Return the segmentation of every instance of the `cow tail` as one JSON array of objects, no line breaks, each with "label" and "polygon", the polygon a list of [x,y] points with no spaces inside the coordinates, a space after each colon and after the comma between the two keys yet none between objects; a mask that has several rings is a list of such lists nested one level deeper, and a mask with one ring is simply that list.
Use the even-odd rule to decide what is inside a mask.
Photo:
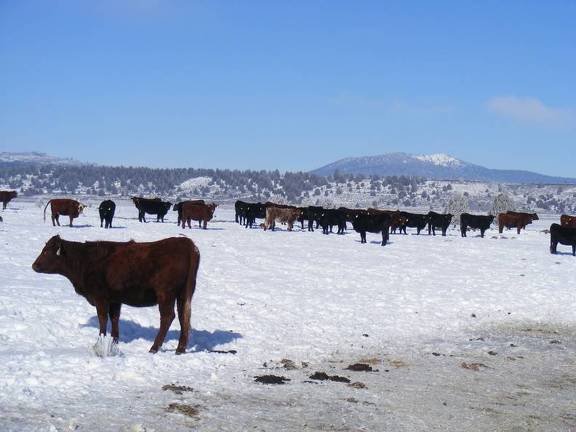
[{"label": "cow tail", "polygon": [[49,200],[46,205],[44,209],[44,223],[46,220],[46,210],[48,206],[52,201],[53,200]]},{"label": "cow tail", "polygon": [[187,277],[186,283],[186,287],[182,295],[181,300],[184,302],[190,301],[194,293],[196,287],[196,283],[197,273],[199,268],[200,262],[200,253],[197,247],[192,243],[192,246],[190,256],[190,268]]}]

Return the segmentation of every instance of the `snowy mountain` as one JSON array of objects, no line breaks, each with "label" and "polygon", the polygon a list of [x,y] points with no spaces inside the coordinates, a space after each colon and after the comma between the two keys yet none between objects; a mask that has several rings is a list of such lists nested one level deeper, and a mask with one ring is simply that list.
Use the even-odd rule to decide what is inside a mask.
[{"label": "snowy mountain", "polygon": [[0,152],[0,163],[21,163],[45,165],[49,164],[64,165],[82,165],[82,163],[73,159],[56,157],[40,152]]},{"label": "snowy mountain", "polygon": [[322,175],[331,175],[337,170],[341,173],[345,173],[369,175],[398,175],[419,176],[437,180],[463,180],[513,183],[560,184],[576,184],[576,179],[550,176],[522,170],[508,170],[492,169],[466,162],[445,154],[415,155],[397,152],[374,156],[356,157],[345,158],[312,171],[313,174]]}]

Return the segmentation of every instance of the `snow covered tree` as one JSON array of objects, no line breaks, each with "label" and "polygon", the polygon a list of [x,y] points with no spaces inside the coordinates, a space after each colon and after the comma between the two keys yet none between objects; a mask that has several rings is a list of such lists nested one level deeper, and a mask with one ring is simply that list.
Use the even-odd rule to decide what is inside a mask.
[{"label": "snow covered tree", "polygon": [[468,212],[469,208],[469,201],[467,197],[459,193],[455,193],[450,199],[445,206],[444,213],[450,213],[454,215],[452,221],[453,226],[459,225],[460,221],[460,214]]},{"label": "snow covered tree", "polygon": [[491,210],[490,209],[490,214],[496,216],[500,213],[504,213],[508,211],[513,211],[516,207],[514,201],[505,193],[500,193],[494,198]]}]

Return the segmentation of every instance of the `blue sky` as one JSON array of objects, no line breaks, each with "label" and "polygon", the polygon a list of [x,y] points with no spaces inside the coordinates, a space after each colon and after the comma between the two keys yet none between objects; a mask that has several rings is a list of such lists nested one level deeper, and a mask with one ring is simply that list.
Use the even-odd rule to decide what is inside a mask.
[{"label": "blue sky", "polygon": [[576,178],[576,1],[332,1],[57,0],[0,0],[0,151],[39,151],[96,163],[166,167],[193,167],[309,170],[341,158],[401,151],[412,153],[444,153],[488,167],[526,169]]}]

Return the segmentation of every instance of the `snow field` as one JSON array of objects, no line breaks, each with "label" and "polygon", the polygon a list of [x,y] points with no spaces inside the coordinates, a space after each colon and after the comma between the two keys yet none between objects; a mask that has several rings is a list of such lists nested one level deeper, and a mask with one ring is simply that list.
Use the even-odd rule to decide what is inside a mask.
[{"label": "snow field", "polygon": [[[471,334],[489,333],[502,351],[511,337],[524,341],[526,327],[547,325],[573,336],[576,319],[575,305],[576,263],[568,248],[559,246],[560,255],[549,254],[549,236],[542,232],[558,217],[543,217],[521,233],[488,231],[484,240],[471,233],[463,239],[455,229],[446,237],[391,235],[389,245],[380,247],[381,235],[368,234],[368,244],[360,245],[358,233],[325,236],[318,232],[246,229],[234,223],[233,209],[219,207],[207,230],[178,228],[172,210],[166,223],[139,224],[136,209],[128,202],[118,202],[113,230],[100,229],[96,206],[86,210],[72,228],[42,223],[42,211],[35,204],[13,201],[2,214],[0,268],[0,430],[132,430],[187,430],[190,426],[206,430],[241,430],[250,426],[266,430],[314,430],[329,427],[356,430],[387,426],[397,430],[426,430],[426,425],[444,426],[455,419],[412,413],[406,404],[424,404],[413,395],[431,384],[445,385],[452,371],[443,356],[435,379],[411,369],[399,367],[395,380],[372,376],[373,391],[364,395],[366,403],[341,402],[350,398],[349,387],[306,384],[297,379],[304,370],[289,372],[294,380],[286,386],[270,387],[253,384],[253,376],[268,373],[261,364],[285,358],[327,367],[373,355],[382,369],[396,356],[430,374],[422,355],[431,351],[478,356],[486,349],[468,341]],[[192,331],[188,355],[174,356],[180,327],[175,319],[161,353],[147,354],[160,323],[157,308],[123,308],[120,329],[120,357],[99,358],[91,351],[99,333],[95,311],[63,276],[35,274],[30,267],[46,241],[57,233],[67,240],[151,241],[184,234],[193,239],[202,253],[197,289],[192,302]],[[182,398],[160,388],[173,382],[194,387],[193,396],[202,409],[199,418],[166,412],[167,405]],[[512,372],[506,362],[492,379]],[[533,350],[545,352],[548,345],[530,341]],[[214,353],[210,350],[237,350],[237,355]],[[555,354],[562,355],[573,348],[567,344]],[[474,430],[473,423],[459,422]],[[547,366],[558,360],[552,356]]]}]

